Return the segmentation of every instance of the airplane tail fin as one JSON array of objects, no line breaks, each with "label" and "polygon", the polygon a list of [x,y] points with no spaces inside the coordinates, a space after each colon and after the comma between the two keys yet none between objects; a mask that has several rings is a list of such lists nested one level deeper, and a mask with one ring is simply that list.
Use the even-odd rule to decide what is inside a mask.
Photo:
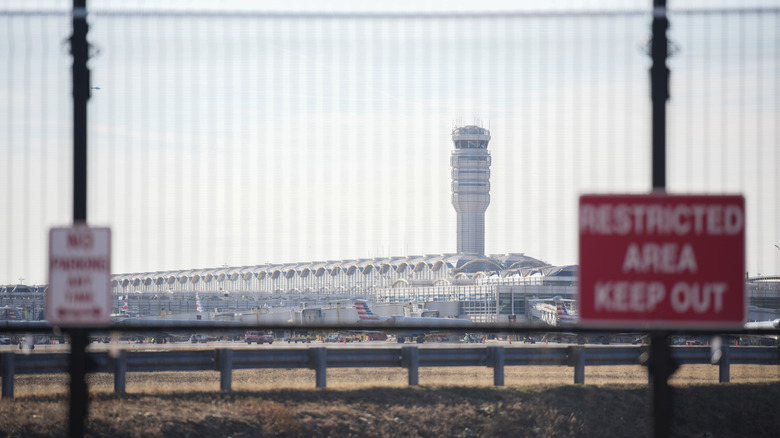
[{"label": "airplane tail fin", "polygon": [[14,308],[9,312],[10,320],[15,321],[24,321],[24,319],[20,313],[18,309]]},{"label": "airplane tail fin", "polygon": [[562,317],[569,316],[569,314],[563,303],[564,302],[558,301],[556,304],[558,317]]},{"label": "airplane tail fin", "polygon": [[556,301],[557,317],[557,325],[566,325],[577,324],[577,315],[571,312],[562,301]]},{"label": "airplane tail fin", "polygon": [[379,321],[379,317],[371,311],[366,301],[362,300],[355,300],[354,304],[358,314],[359,320],[364,321]]},{"label": "airplane tail fin", "polygon": [[198,293],[197,291],[195,295],[196,301],[196,313],[202,313],[202,308]]},{"label": "airplane tail fin", "polygon": [[127,293],[124,298],[123,313],[126,314],[127,314],[128,310],[128,302],[129,296]]}]

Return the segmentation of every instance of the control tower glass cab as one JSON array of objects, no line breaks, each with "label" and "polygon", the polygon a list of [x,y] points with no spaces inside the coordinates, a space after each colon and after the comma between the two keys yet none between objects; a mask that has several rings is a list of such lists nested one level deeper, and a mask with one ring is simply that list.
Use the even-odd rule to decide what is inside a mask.
[{"label": "control tower glass cab", "polygon": [[491,137],[489,131],[480,127],[471,125],[455,128],[452,132],[452,139],[455,147],[451,155],[452,177],[452,203],[457,213],[457,253],[484,255],[485,225],[484,214],[490,202],[490,172],[491,158],[487,148]]}]

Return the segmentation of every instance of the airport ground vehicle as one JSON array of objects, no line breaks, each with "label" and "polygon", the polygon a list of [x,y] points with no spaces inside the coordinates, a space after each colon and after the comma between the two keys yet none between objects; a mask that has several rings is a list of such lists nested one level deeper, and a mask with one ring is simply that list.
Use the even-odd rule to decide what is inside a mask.
[{"label": "airport ground vehicle", "polygon": [[244,338],[248,345],[249,344],[253,343],[261,344],[265,343],[272,344],[274,340],[272,335],[256,331],[247,331]]},{"label": "airport ground vehicle", "polygon": [[193,334],[191,338],[191,342],[194,343],[207,343],[208,339],[207,335],[203,334]]},{"label": "airport ground vehicle", "polygon": [[340,333],[330,333],[324,340],[325,342],[340,343],[357,342],[361,342],[362,340],[360,336]]}]

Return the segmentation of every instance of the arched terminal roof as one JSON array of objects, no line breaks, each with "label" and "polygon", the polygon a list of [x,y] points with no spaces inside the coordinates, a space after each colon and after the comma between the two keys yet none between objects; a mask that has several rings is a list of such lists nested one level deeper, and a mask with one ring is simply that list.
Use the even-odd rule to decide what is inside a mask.
[{"label": "arched terminal roof", "polygon": [[510,275],[528,276],[534,273],[551,276],[558,275],[576,275],[576,266],[557,267],[521,253],[514,253],[488,256],[469,254],[450,254],[428,254],[420,256],[394,257],[301,263],[257,265],[253,266],[208,268],[199,269],[121,274],[112,275],[112,282],[116,287],[125,288],[132,286],[149,285],[163,286],[177,283],[185,287],[187,284],[212,283],[219,285],[233,282],[270,279],[278,280],[284,279],[333,277],[343,275],[350,277],[360,277],[370,275],[387,275],[392,274],[397,277],[411,277],[433,271],[440,280],[452,281],[462,277],[471,278],[478,272],[482,273],[479,277],[502,277]]}]

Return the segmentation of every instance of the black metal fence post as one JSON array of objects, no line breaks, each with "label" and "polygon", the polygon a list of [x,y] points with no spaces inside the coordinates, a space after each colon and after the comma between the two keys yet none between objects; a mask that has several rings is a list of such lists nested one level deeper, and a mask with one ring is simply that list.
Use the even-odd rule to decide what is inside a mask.
[{"label": "black metal fence post", "polygon": [[73,179],[73,217],[74,223],[86,223],[87,217],[87,104],[89,97],[89,71],[87,66],[88,52],[87,34],[88,32],[86,0],[73,0],[72,20],[73,32],[71,39],[71,52],[73,56],[72,79],[74,112],[73,119],[74,160],[73,167],[74,172]]},{"label": "black metal fence post", "polygon": [[666,187],[666,103],[669,95],[668,91],[669,71],[666,65],[666,61],[668,49],[668,42],[666,32],[669,26],[667,15],[666,0],[654,0],[651,51],[652,58],[651,77],[652,119],[652,184],[653,190],[664,191]]},{"label": "black metal fence post", "polygon": [[[73,222],[86,224],[87,216],[87,104],[89,97],[89,71],[87,65],[89,50],[87,40],[88,30],[86,0],[73,0],[71,48],[73,59],[72,71],[73,101],[74,108],[73,119],[74,160],[73,165]],[[74,329],[69,332],[71,339],[70,370],[70,437],[84,437],[84,427],[87,413],[86,356],[85,350],[88,340],[88,332],[83,329]]]},{"label": "black metal fence post", "polygon": [[657,438],[670,436],[671,429],[672,401],[671,391],[668,384],[669,377],[675,372],[677,367],[672,358],[670,352],[670,348],[667,342],[668,334],[663,332],[657,332],[652,335],[650,350],[650,364],[649,371],[652,375],[652,382],[651,386],[654,423],[654,436]]},{"label": "black metal fence post", "polygon": [[85,329],[73,329],[69,331],[71,343],[71,349],[69,365],[70,383],[70,437],[81,437],[85,435],[85,422],[88,410],[87,405],[88,400],[87,395],[86,370],[87,368],[86,363],[87,359],[86,352],[86,348],[88,340],[88,335]]},{"label": "black metal fence post", "polygon": [[[669,96],[668,88],[670,72],[666,65],[668,50],[667,30],[669,26],[666,0],[653,0],[652,38],[651,51],[652,58],[651,77],[652,116],[652,191],[662,192],[666,190],[666,102]],[[671,395],[667,380],[674,371],[666,334],[658,332],[652,335],[651,353],[649,370],[652,382],[652,399],[655,437],[668,437],[671,430]]]}]

